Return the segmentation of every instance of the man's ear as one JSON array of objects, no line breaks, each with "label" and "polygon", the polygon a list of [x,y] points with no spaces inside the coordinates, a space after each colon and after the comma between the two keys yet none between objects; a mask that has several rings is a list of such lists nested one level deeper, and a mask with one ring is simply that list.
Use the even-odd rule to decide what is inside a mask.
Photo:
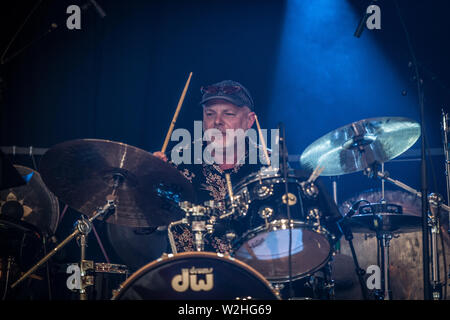
[{"label": "man's ear", "polygon": [[250,129],[253,125],[255,122],[255,113],[253,112],[249,112],[248,117],[247,124],[248,122],[248,129]]}]

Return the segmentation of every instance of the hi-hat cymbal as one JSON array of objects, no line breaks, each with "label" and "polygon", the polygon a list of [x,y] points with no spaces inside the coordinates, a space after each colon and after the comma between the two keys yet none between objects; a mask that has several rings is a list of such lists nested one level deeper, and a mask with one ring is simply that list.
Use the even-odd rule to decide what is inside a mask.
[{"label": "hi-hat cymbal", "polygon": [[410,119],[398,117],[382,117],[380,118],[365,119],[350,124],[330,132],[317,140],[306,148],[300,158],[300,162],[303,168],[307,170],[313,170],[318,166],[324,167],[321,176],[336,176],[360,171],[370,167],[374,162],[382,163],[386,162],[398,156],[407,150],[417,141],[420,136],[420,124]]},{"label": "hi-hat cymbal", "polygon": [[40,167],[41,176],[48,187],[66,204],[89,217],[93,216],[96,209],[106,204],[106,197],[112,193],[115,179],[118,176],[119,185],[116,191],[116,210],[106,221],[111,223],[133,227],[146,227],[166,225],[173,221],[181,219],[184,215],[182,210],[178,208],[178,201],[195,201],[195,194],[191,184],[176,168],[141,149],[122,143],[105,140],[89,139],[82,139],[65,142],[57,145],[46,152],[41,160]]},{"label": "hi-hat cymbal", "polygon": [[367,190],[347,200],[340,205],[341,214],[344,215],[349,211],[352,204],[360,200],[366,200],[371,205],[363,204],[359,207],[358,213],[352,216],[350,220],[353,233],[362,233],[367,234],[379,232],[406,233],[420,231],[422,226],[421,209],[421,202],[419,198],[412,194],[398,190],[397,191],[387,190],[384,193],[384,203],[379,202],[383,199],[383,193],[379,190]]}]

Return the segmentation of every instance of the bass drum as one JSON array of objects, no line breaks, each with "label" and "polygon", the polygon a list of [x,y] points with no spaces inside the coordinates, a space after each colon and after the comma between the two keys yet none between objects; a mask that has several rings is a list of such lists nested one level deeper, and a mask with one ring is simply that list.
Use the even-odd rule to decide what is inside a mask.
[{"label": "bass drum", "polygon": [[207,252],[186,252],[178,254],[165,256],[143,267],[126,280],[113,295],[113,300],[227,300],[244,299],[279,300],[279,295],[261,274],[242,262],[225,255]]}]

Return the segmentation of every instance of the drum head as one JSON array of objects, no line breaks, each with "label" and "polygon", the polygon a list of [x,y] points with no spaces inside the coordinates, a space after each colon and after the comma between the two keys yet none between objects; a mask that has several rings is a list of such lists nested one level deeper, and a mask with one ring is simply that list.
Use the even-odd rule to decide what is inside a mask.
[{"label": "drum head", "polygon": [[[233,256],[257,270],[270,281],[277,282],[282,282],[289,281],[289,229],[280,229],[282,230],[260,232],[253,236],[248,236],[242,241],[242,245],[235,251]],[[314,272],[322,267],[329,259],[332,252],[330,243],[325,235],[308,228],[298,226],[292,229],[292,243],[291,250],[292,272],[293,280]]]},{"label": "drum head", "polygon": [[245,264],[232,258],[220,254],[205,252],[187,252],[172,256],[164,257],[144,266],[123,283],[114,295],[113,300],[233,300],[237,298],[246,298],[271,300],[280,298],[263,276]]}]

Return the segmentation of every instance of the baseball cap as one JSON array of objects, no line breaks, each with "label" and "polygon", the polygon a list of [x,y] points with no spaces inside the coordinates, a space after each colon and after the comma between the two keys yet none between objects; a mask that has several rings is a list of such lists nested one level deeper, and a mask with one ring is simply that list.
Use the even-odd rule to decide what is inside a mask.
[{"label": "baseball cap", "polygon": [[206,104],[205,103],[214,99],[221,99],[230,102],[239,107],[246,106],[253,110],[254,106],[253,100],[249,92],[243,85],[238,82],[230,80],[226,80],[207,86],[201,87],[202,97],[200,105]]}]

